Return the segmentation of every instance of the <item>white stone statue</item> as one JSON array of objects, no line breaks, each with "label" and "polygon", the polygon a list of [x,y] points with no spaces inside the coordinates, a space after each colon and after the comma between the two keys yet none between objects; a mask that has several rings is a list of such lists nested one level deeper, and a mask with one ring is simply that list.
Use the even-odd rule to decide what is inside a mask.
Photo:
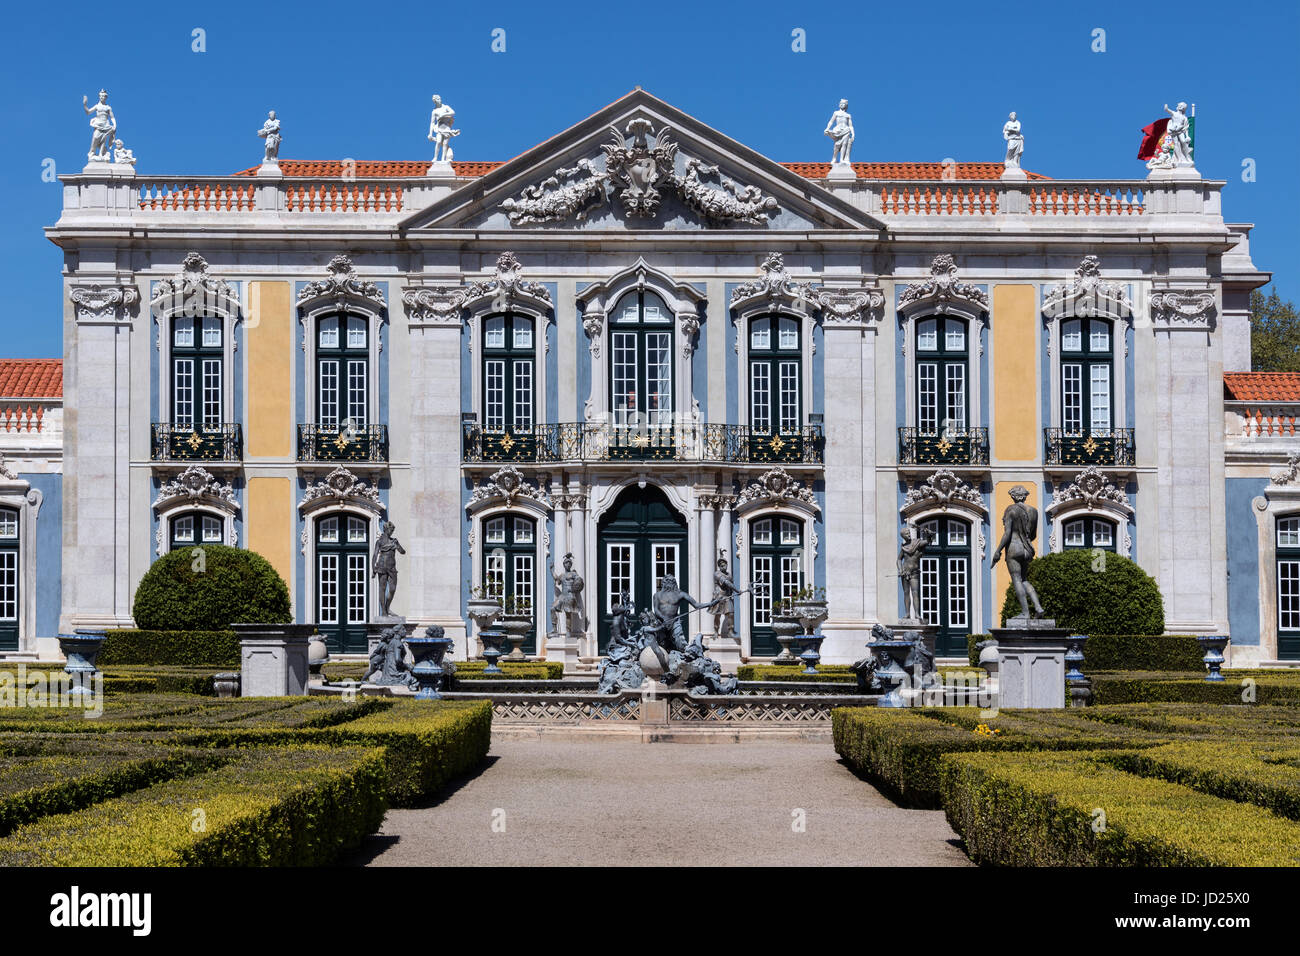
[{"label": "white stone statue", "polygon": [[454,156],[450,140],[459,135],[461,131],[454,128],[455,114],[453,107],[443,104],[440,95],[434,95],[432,99],[434,106],[431,116],[428,139],[435,144],[433,164],[450,164]]},{"label": "white stone statue", "polygon": [[1003,136],[1006,143],[1006,155],[1003,166],[1007,169],[1020,169],[1024,145],[1024,140],[1021,130],[1021,125],[1017,118],[1016,112],[1012,111],[1009,115],[1009,119],[1003,126]]},{"label": "white stone statue", "polygon": [[282,140],[281,125],[274,110],[272,110],[257,135],[265,140],[265,153],[262,166],[278,166],[278,150]]},{"label": "white stone statue", "polygon": [[1171,115],[1156,154],[1147,164],[1149,169],[1190,168],[1194,166],[1190,128],[1186,102],[1178,102],[1176,109],[1171,110],[1166,103],[1164,107],[1165,111]]},{"label": "white stone statue", "polygon": [[113,160],[115,164],[129,165],[134,167],[136,160],[132,150],[125,148],[122,140],[120,138],[114,140],[114,145]]},{"label": "white stone statue", "polygon": [[847,111],[848,99],[840,99],[838,108],[832,115],[823,134],[832,138],[834,143],[832,161],[832,165],[850,165],[850,151],[854,136],[854,132],[851,114]]},{"label": "white stone statue", "polygon": [[98,95],[98,103],[93,107],[88,106],[88,97],[83,96],[83,109],[88,116],[94,114],[89,124],[93,130],[91,149],[88,155],[88,162],[96,162],[107,163],[113,161],[110,152],[116,130],[116,121],[112,110],[107,101],[108,93],[101,88]]}]

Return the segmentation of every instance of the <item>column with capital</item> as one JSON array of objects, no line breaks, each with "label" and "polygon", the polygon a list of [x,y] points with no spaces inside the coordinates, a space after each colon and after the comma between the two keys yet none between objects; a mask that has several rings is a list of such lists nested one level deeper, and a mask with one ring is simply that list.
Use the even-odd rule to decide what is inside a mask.
[{"label": "column with capital", "polygon": [[571,487],[568,503],[571,524],[570,533],[570,546],[574,561],[574,570],[582,577],[584,584],[583,605],[586,610],[587,629],[579,640],[578,653],[580,659],[585,659],[593,669],[598,667],[597,634],[600,611],[594,599],[596,589],[587,574],[587,497],[580,487],[576,488]]},{"label": "column with capital", "polygon": [[[732,510],[736,501],[735,495],[717,495],[714,500],[718,510],[716,543],[712,552],[712,563],[709,580],[711,584],[713,571],[720,556],[725,556],[732,581],[740,588],[741,575],[734,565],[734,551]],[[734,673],[741,662],[742,649],[737,628],[741,618],[737,603],[745,597],[733,597],[733,624],[731,636],[713,635],[708,647],[710,656],[720,663],[725,673]]]},{"label": "column with capital", "polygon": [[[712,494],[701,498],[702,509],[700,513],[698,557],[697,558],[699,588],[697,599],[703,602],[712,598],[714,570],[717,557],[717,549],[715,535],[715,508],[718,498]],[[714,636],[712,614],[706,611],[700,613],[700,623],[697,629],[702,635],[706,647],[710,646]]]}]

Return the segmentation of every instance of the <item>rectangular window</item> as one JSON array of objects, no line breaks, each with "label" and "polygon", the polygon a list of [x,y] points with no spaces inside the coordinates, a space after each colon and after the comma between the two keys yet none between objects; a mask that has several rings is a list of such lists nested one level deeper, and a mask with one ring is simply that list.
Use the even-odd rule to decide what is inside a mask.
[{"label": "rectangular window", "polygon": [[753,525],[752,540],[755,545],[770,545],[772,542],[772,524],[771,520],[762,520]]},{"label": "rectangular window", "polygon": [[192,517],[187,516],[175,519],[173,526],[173,538],[176,543],[189,543],[194,541],[194,526]]},{"label": "rectangular window", "polygon": [[485,327],[485,348],[505,348],[505,323],[503,318],[495,317],[487,320]]},{"label": "rectangular window", "polygon": [[338,348],[339,340],[339,317],[328,317],[321,320],[319,327],[318,344],[319,348]]},{"label": "rectangular window", "polygon": [[936,363],[927,362],[918,364],[917,368],[918,384],[918,399],[917,420],[920,433],[929,435],[938,433],[938,408],[937,375],[938,367]]},{"label": "rectangular window", "polygon": [[771,622],[772,592],[772,560],[770,556],[762,556],[754,555],[751,562],[751,577],[753,620],[753,625],[761,627],[770,626]]},{"label": "rectangular window", "polygon": [[778,346],[781,350],[792,350],[798,347],[798,329],[796,323],[791,320],[781,320],[779,329]]},{"label": "rectangular window", "polygon": [[174,326],[174,346],[177,348],[193,348],[194,344],[194,331],[193,322],[187,318],[182,320],[177,320]]},{"label": "rectangular window", "polygon": [[353,359],[348,361],[348,403],[347,416],[357,428],[363,427],[367,420],[367,362],[363,359]]},{"label": "rectangular window", "polygon": [[533,403],[532,363],[528,361],[516,361],[513,366],[514,376],[514,397],[513,424],[517,429],[531,428]]},{"label": "rectangular window", "polygon": [[0,621],[11,622],[17,622],[18,596],[18,570],[17,566],[18,554],[13,550],[0,551]]},{"label": "rectangular window", "polygon": [[678,577],[678,545],[669,543],[656,543],[652,545],[653,557],[653,584],[657,589],[665,576]]},{"label": "rectangular window", "polygon": [[935,557],[922,557],[920,572],[920,591],[921,617],[928,624],[936,625],[940,624],[939,615],[939,559]]},{"label": "rectangular window", "polygon": [[968,542],[968,535],[966,526],[958,521],[953,520],[948,522],[947,539],[948,546],[966,546]]},{"label": "rectangular window", "polygon": [[631,418],[637,409],[637,337],[634,333],[614,332],[612,341],[613,381],[612,407],[614,411],[616,424],[627,425],[631,423]]},{"label": "rectangular window", "polygon": [[318,624],[338,624],[338,554],[320,554],[318,558],[319,603],[318,610]]},{"label": "rectangular window", "polygon": [[751,425],[755,433],[766,434],[771,431],[771,421],[770,366],[768,362],[759,361],[751,363]]},{"label": "rectangular window", "polygon": [[779,364],[780,388],[780,433],[789,434],[797,432],[799,424],[799,363],[784,361]]},{"label": "rectangular window", "polygon": [[214,317],[206,317],[202,320],[202,345],[206,348],[220,348],[222,343],[222,319]]},{"label": "rectangular window", "polygon": [[1300,547],[1300,518],[1290,518],[1277,521],[1277,547]]},{"label": "rectangular window", "polygon": [[1085,543],[1085,534],[1084,523],[1081,521],[1075,521],[1066,524],[1064,530],[1064,545],[1067,547],[1083,547]]},{"label": "rectangular window", "polygon": [[486,522],[485,535],[485,541],[490,544],[504,544],[506,539],[505,518],[495,518]]},{"label": "rectangular window", "polygon": [[513,331],[513,348],[523,350],[530,349],[533,347],[532,336],[532,325],[527,321],[516,319]]},{"label": "rectangular window", "polygon": [[606,550],[608,588],[606,612],[611,613],[624,590],[635,598],[635,586],[633,568],[633,544],[609,543]]},{"label": "rectangular window", "polygon": [[17,538],[18,534],[18,521],[16,512],[6,510],[0,512],[0,538]]},{"label": "rectangular window", "polygon": [[780,525],[780,542],[784,545],[798,545],[800,542],[800,530],[799,526],[796,522],[785,520],[781,520]]},{"label": "rectangular window", "polygon": [[797,593],[802,587],[801,560],[798,555],[780,555],[781,573],[781,598],[788,598]]},{"label": "rectangular window", "polygon": [[193,423],[194,411],[194,359],[176,359],[174,363],[173,394],[173,419],[176,424],[189,425]]},{"label": "rectangular window", "polygon": [[767,319],[755,320],[751,327],[751,350],[769,350],[771,343],[771,320]]},{"label": "rectangular window", "polygon": [[1300,630],[1300,560],[1284,560],[1277,562],[1279,630]]},{"label": "rectangular window", "polygon": [[1082,334],[1080,322],[1076,320],[1063,323],[1061,336],[1063,352],[1078,352],[1082,350]]},{"label": "rectangular window", "polygon": [[202,540],[206,543],[220,543],[222,536],[222,525],[219,519],[212,517],[203,517],[202,522]]},{"label": "rectangular window", "polygon": [[513,577],[513,592],[516,610],[525,604],[531,608],[533,596],[533,555],[523,554],[515,554],[514,558]]},{"label": "rectangular window", "polygon": [[347,561],[348,624],[366,623],[368,616],[366,612],[367,574],[368,557],[364,554],[348,554]]},{"label": "rectangular window", "polygon": [[1093,522],[1093,543],[1095,547],[1104,548],[1108,548],[1114,545],[1113,538],[1112,527],[1109,523],[1099,520]]},{"label": "rectangular window", "polygon": [[506,556],[504,552],[498,550],[487,554],[485,560],[485,583],[488,594],[499,599],[504,598],[504,593],[506,561]]},{"label": "rectangular window", "polygon": [[946,364],[946,421],[943,425],[948,432],[964,433],[966,429],[966,385],[965,376],[966,370],[964,364]]},{"label": "rectangular window", "polygon": [[937,325],[934,320],[929,320],[918,324],[917,335],[918,351],[938,351],[938,336]]},{"label": "rectangular window", "polygon": [[337,543],[339,540],[339,523],[337,518],[322,519],[319,524],[318,539],[320,543]]},{"label": "rectangular window", "polygon": [[355,317],[348,318],[347,335],[347,345],[349,349],[361,349],[366,347],[366,327],[365,320]]},{"label": "rectangular window", "polygon": [[202,363],[203,375],[203,425],[216,425],[222,421],[221,398],[222,390],[221,359],[204,359]]},{"label": "rectangular window", "polygon": [[485,426],[490,429],[502,429],[505,424],[505,361],[497,359],[485,362]]},{"label": "rectangular window", "polygon": [[1110,350],[1110,339],[1108,327],[1102,322],[1098,321],[1093,321],[1090,326],[1090,342],[1089,347],[1091,352],[1105,352]]},{"label": "rectangular window", "polygon": [[347,538],[350,543],[364,543],[367,539],[367,528],[365,520],[360,518],[349,517],[347,525]]},{"label": "rectangular window", "polygon": [[1094,433],[1111,430],[1110,383],[1110,367],[1103,364],[1093,364],[1090,368],[1091,402],[1091,415],[1090,430]]},{"label": "rectangular window", "polygon": [[647,414],[650,424],[657,427],[671,426],[672,390],[672,371],[671,334],[665,333],[646,333],[646,360]]},{"label": "rectangular window", "polygon": [[514,518],[513,526],[514,543],[521,544],[533,543],[534,539],[533,525],[531,521],[521,518]]},{"label": "rectangular window", "polygon": [[1062,426],[1067,434],[1078,435],[1082,433],[1083,425],[1082,365],[1075,363],[1068,363],[1062,365],[1062,407],[1063,411]]},{"label": "rectangular window", "polygon": [[323,426],[338,426],[338,413],[339,365],[338,360],[327,360],[319,362],[319,396],[318,400],[319,416],[319,424]]},{"label": "rectangular window", "polygon": [[966,628],[968,624],[968,592],[967,559],[960,557],[949,557],[947,561],[948,589],[948,627],[953,629]]},{"label": "rectangular window", "polygon": [[954,322],[950,321],[946,324],[945,333],[945,350],[951,352],[960,352],[965,350],[965,330],[963,326]]}]

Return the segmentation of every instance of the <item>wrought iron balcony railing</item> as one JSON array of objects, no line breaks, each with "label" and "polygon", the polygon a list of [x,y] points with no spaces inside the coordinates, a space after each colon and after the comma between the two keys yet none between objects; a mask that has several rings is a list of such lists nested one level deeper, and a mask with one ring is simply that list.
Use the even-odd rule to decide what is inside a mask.
[{"label": "wrought iron balcony railing", "polygon": [[810,425],[788,433],[771,434],[754,432],[748,426],[714,424],[622,425],[599,423],[548,423],[520,429],[487,429],[475,422],[464,422],[461,454],[465,462],[666,461],[698,461],[732,463],[822,463],[824,442],[822,425]]},{"label": "wrought iron balcony railing", "polygon": [[387,462],[389,455],[388,433],[386,425],[369,425],[358,427],[349,427],[333,425],[299,424],[297,455],[299,461],[339,462],[344,463]]},{"label": "wrought iron balcony railing", "polygon": [[1070,431],[1060,428],[1045,428],[1044,433],[1044,465],[1083,466],[1091,465],[1106,466],[1124,466],[1134,464],[1135,457],[1134,429],[1128,428],[1103,430],[1097,429],[1078,431]]},{"label": "wrought iron balcony railing", "polygon": [[898,431],[899,443],[899,462],[903,465],[983,465],[988,463],[989,448],[988,429],[984,427],[972,428],[960,432],[950,431],[935,433],[912,427],[900,427]]},{"label": "wrought iron balcony railing", "polygon": [[155,461],[239,461],[242,457],[242,431],[239,423],[190,424],[172,423],[153,423],[151,433],[151,459]]}]

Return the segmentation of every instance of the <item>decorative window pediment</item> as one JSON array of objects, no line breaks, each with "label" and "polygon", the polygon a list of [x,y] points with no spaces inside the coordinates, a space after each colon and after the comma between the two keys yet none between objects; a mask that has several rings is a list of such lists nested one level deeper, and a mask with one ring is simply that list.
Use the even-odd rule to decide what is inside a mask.
[{"label": "decorative window pediment", "polygon": [[964,481],[948,469],[939,469],[923,482],[915,484],[907,493],[901,510],[904,517],[910,520],[920,513],[936,509],[945,512],[952,509],[969,513],[982,519],[988,517],[982,494],[978,489]]},{"label": "decorative window pediment", "polygon": [[737,501],[737,511],[744,512],[762,506],[783,507],[793,505],[812,512],[820,512],[814,493],[800,481],[792,476],[783,468],[773,468],[764,473],[741,492]]},{"label": "decorative window pediment", "polygon": [[386,305],[384,295],[375,283],[361,279],[355,272],[351,259],[343,254],[334,257],[326,267],[327,278],[306,284],[300,291],[298,297],[298,307],[310,313],[332,308],[342,310],[357,308],[368,313],[382,312]]},{"label": "decorative window pediment", "polygon": [[516,312],[542,319],[552,312],[553,302],[549,289],[542,283],[526,280],[522,277],[522,265],[512,252],[504,252],[498,258],[493,275],[458,286],[412,286],[403,290],[403,300],[409,321],[430,324],[459,325],[463,310],[468,309],[475,314]]},{"label": "decorative window pediment", "polygon": [[359,478],[343,467],[336,467],[323,479],[307,486],[298,508],[305,513],[318,510],[325,507],[334,507],[342,505],[352,505],[377,513],[382,512],[384,508],[378,490],[374,486]]},{"label": "decorative window pediment", "polygon": [[743,283],[734,288],[730,300],[730,307],[741,321],[760,314],[784,314],[804,317],[813,313],[816,302],[816,295],[810,282],[796,280],[786,272],[782,253],[773,252],[768,254],[760,267],[761,277],[751,282]]},{"label": "decorative window pediment", "polygon": [[1300,492],[1300,451],[1294,451],[1289,456],[1287,466],[1281,471],[1271,473],[1271,487],[1288,487]]},{"label": "decorative window pediment", "polygon": [[208,504],[232,513],[240,508],[231,484],[221,481],[201,466],[192,465],[176,477],[161,486],[153,507],[160,512],[174,507],[178,504]]},{"label": "decorative window pediment", "polygon": [[600,341],[608,320],[608,313],[625,293],[636,291],[651,291],[660,296],[675,317],[683,337],[683,353],[689,356],[700,321],[700,304],[706,300],[706,295],[691,284],[677,281],[661,270],[650,265],[642,256],[634,264],[603,281],[588,287],[576,296],[583,311],[583,326],[590,340],[593,357],[599,357]]},{"label": "decorative window pediment", "polygon": [[1052,503],[1046,509],[1049,516],[1082,508],[1091,511],[1102,511],[1116,513],[1125,517],[1131,516],[1134,512],[1124,491],[1117,487],[1095,466],[1089,466],[1076,475],[1074,481],[1064,488],[1058,487],[1053,493]]},{"label": "decorative window pediment", "polygon": [[173,277],[160,280],[154,285],[149,307],[157,320],[163,320],[179,314],[195,316],[214,315],[228,317],[238,315],[240,308],[238,297],[232,287],[223,279],[209,275],[207,261],[196,252],[190,252],[182,262],[182,271]]},{"label": "decorative window pediment", "polygon": [[1075,270],[1075,278],[1048,288],[1045,292],[1042,309],[1044,314],[1052,319],[1084,317],[1131,321],[1133,309],[1124,285],[1102,279],[1098,256],[1087,255]]},{"label": "decorative window pediment", "polygon": [[532,503],[548,510],[553,506],[549,494],[538,485],[528,482],[522,472],[513,466],[505,466],[491,475],[485,483],[481,483],[475,488],[467,505],[468,510],[475,511],[493,503],[504,503],[508,508],[520,503]]},{"label": "decorative window pediment", "polygon": [[900,296],[898,309],[901,316],[927,313],[954,314],[973,320],[982,320],[988,310],[989,305],[988,294],[977,286],[961,282],[953,256],[941,253],[932,260],[930,278],[922,282],[909,284],[903,290]]}]

